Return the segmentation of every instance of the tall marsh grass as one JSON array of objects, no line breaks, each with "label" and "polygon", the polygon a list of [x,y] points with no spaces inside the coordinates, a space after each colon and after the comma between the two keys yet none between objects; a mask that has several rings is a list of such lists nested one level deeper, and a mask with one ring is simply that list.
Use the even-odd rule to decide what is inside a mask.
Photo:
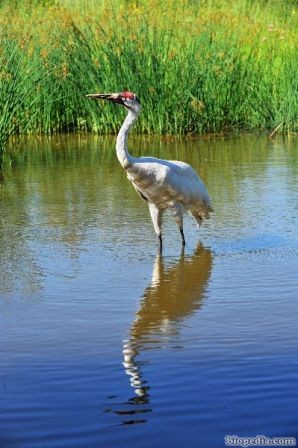
[{"label": "tall marsh grass", "polygon": [[121,0],[93,2],[15,0],[0,3],[0,156],[4,150],[6,139],[12,133],[44,133],[78,131],[105,133],[117,132],[123,111],[108,105],[100,105],[85,98],[86,93],[96,91],[116,91],[127,89],[137,92],[144,104],[143,112],[138,123],[138,131],[145,133],[193,134],[239,130],[273,130],[278,127],[279,131],[298,132],[297,108],[298,100],[298,42],[297,27],[298,11],[296,2],[263,1],[239,0],[190,1],[186,2],[147,0],[133,2]]}]

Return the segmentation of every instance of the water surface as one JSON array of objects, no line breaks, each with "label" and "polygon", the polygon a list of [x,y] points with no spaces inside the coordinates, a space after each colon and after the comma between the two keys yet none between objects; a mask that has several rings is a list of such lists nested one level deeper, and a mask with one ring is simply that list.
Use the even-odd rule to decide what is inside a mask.
[{"label": "water surface", "polygon": [[297,437],[298,303],[298,248],[297,225],[298,141],[249,136],[207,141],[139,138],[131,139],[132,153],[188,161],[199,171],[212,197],[215,212],[199,231],[190,217],[185,221],[186,249],[181,251],[180,235],[170,214],[165,219],[164,252],[161,257],[146,205],[136,194],[118,163],[114,151],[114,138],[105,139],[82,136],[27,140],[18,154],[14,170],[6,175],[0,186],[0,348],[1,360],[0,383],[0,446],[17,448],[88,447],[182,447],[224,447],[224,435],[254,436],[259,435]]}]

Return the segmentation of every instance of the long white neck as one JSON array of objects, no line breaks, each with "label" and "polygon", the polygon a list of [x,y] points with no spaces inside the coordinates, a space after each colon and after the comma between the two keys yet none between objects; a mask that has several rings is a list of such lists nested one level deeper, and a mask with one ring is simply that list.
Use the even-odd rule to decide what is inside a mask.
[{"label": "long white neck", "polygon": [[121,127],[117,137],[116,146],[116,151],[117,157],[120,163],[124,169],[128,169],[132,165],[134,158],[129,154],[127,145],[127,141],[128,135],[130,130],[134,124],[139,114],[140,110],[129,109],[126,117]]}]

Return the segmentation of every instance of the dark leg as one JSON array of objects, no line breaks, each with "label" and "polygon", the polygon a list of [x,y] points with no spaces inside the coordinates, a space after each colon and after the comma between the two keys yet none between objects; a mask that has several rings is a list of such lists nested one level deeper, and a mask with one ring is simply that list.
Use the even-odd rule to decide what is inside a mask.
[{"label": "dark leg", "polygon": [[180,230],[180,232],[182,240],[182,245],[185,246],[186,242],[185,244],[185,239],[184,235],[183,228],[178,229]]},{"label": "dark leg", "polygon": [[159,241],[159,249],[161,255],[162,252],[162,238],[161,234],[158,235]]}]

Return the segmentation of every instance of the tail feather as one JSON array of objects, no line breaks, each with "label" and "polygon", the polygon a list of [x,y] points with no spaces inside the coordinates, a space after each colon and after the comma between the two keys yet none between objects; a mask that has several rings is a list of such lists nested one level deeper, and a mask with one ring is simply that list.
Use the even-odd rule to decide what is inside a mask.
[{"label": "tail feather", "polygon": [[201,216],[197,215],[196,215],[192,213],[192,215],[194,219],[198,226],[199,227],[202,225],[203,219]]},{"label": "tail feather", "polygon": [[200,227],[204,219],[209,219],[210,216],[209,215],[210,212],[213,212],[213,210],[210,204],[206,204],[206,206],[199,208],[191,210],[190,211],[194,219],[198,225]]}]

